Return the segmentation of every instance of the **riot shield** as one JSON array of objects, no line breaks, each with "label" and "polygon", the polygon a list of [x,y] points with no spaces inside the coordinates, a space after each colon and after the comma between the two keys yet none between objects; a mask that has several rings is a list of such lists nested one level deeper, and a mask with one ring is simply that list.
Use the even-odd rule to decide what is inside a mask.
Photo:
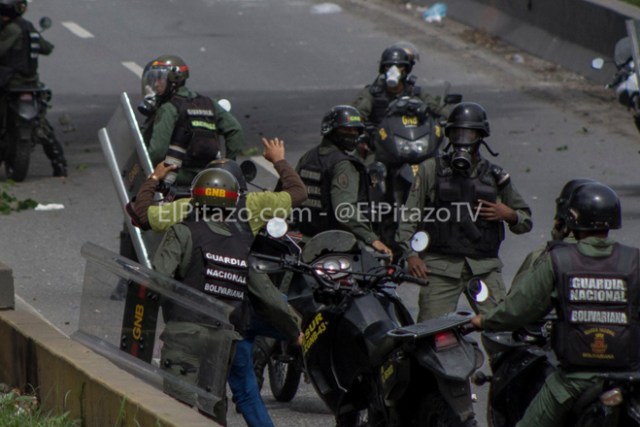
[{"label": "riot shield", "polygon": [[632,51],[634,66],[634,70],[636,74],[637,81],[640,82],[640,21],[638,20],[629,19],[625,21],[626,23],[626,27],[627,33],[631,41]]},{"label": "riot shield", "polygon": [[[231,332],[234,328],[229,322],[229,315],[232,309],[229,305],[123,257],[91,243],[86,243],[80,251],[86,262],[78,330],[71,337],[107,358],[120,367],[182,401],[214,416],[214,406],[224,398],[227,369],[231,354]],[[168,306],[174,312],[179,309],[193,316],[190,323],[170,321],[166,324],[160,318],[150,330],[143,318],[148,315],[146,306],[141,302],[133,308],[135,315],[123,330],[121,320],[128,302],[110,300],[108,292],[121,278],[136,284],[146,292],[139,297],[153,300],[165,310]],[[175,335],[171,335],[171,326],[177,323],[179,328],[198,328],[206,330],[211,339],[199,340],[196,354],[198,367],[194,367],[193,352],[169,354],[169,349],[183,343],[175,344]],[[134,348],[136,352],[147,352],[151,356],[148,362],[131,352],[120,351],[125,348]]]},{"label": "riot shield", "polygon": [[[123,211],[128,202],[135,196],[147,177],[152,173],[153,169],[147,150],[142,138],[136,118],[126,93],[121,93],[120,103],[105,128],[99,130],[98,135]],[[130,220],[125,220],[126,224],[134,245],[140,263],[151,268],[150,257],[158,243],[158,237],[151,231],[144,232],[131,224]]]},{"label": "riot shield", "polygon": [[[105,128],[100,129],[98,135],[114,184],[123,212],[128,202],[135,196],[148,175],[153,171],[147,150],[142,138],[137,121],[126,93],[122,93],[119,104]],[[127,341],[128,345],[119,348],[147,362],[151,360],[150,350],[153,346],[154,333],[146,336],[147,347],[144,351],[136,346],[137,339],[132,334],[133,330],[127,327],[140,317],[138,311],[143,310],[145,315],[142,319],[144,323],[142,330],[155,330],[159,306],[157,301],[149,296],[148,291],[138,283],[128,280],[117,284],[113,287],[127,285],[126,304],[122,321],[122,335],[128,334]],[[139,261],[146,267],[151,268],[151,257],[160,242],[161,236],[153,231],[143,231],[133,225],[129,218],[125,217],[124,222]]]}]

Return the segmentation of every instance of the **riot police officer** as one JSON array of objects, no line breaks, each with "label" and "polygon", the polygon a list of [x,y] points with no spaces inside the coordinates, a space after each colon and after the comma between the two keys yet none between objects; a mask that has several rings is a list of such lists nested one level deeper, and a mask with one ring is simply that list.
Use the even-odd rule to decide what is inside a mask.
[{"label": "riot police officer", "polygon": [[296,219],[301,232],[309,237],[330,229],[343,229],[352,233],[359,239],[376,250],[391,255],[391,251],[380,239],[373,229],[367,210],[369,206],[369,180],[365,165],[353,155],[357,145],[363,136],[364,126],[362,116],[354,107],[346,105],[336,105],[324,115],[321,125],[321,134],[323,138],[320,144],[310,150],[302,156],[296,168],[307,188],[308,198],[303,204],[303,208]]},{"label": "riot police officer", "polygon": [[432,111],[446,115],[447,111],[442,109],[437,98],[433,97],[422,88],[416,84],[417,78],[410,74],[418,58],[417,49],[412,44],[402,42],[385,49],[380,58],[378,69],[379,74],[371,85],[367,85],[360,91],[352,104],[362,115],[367,124],[375,126],[379,125],[383,118],[389,104],[394,100],[404,96],[413,96],[422,99]]},{"label": "riot police officer", "polygon": [[[554,307],[559,317],[553,328],[552,345],[560,364],[559,369],[548,377],[544,385],[527,409],[518,427],[534,426],[539,427],[564,425],[574,402],[588,389],[600,382],[595,373],[616,370],[637,371],[639,358],[636,342],[640,329],[640,290],[639,249],[622,245],[608,237],[609,230],[621,228],[621,215],[620,202],[616,193],[603,183],[591,182],[574,189],[569,201],[567,225],[577,240],[577,244],[558,244],[553,246],[522,280],[521,284],[500,304],[488,314],[476,316],[472,322],[475,326],[490,331],[513,330],[542,318]],[[599,292],[604,283],[608,283],[606,292]]]},{"label": "riot police officer", "polygon": [[[54,50],[54,45],[46,40],[36,29],[33,24],[21,16],[27,11],[27,0],[0,0],[0,88],[6,88],[28,86],[35,86],[39,85],[38,68],[38,55],[48,55]],[[61,144],[56,138],[52,127],[44,115],[40,119],[40,125],[34,134],[38,141],[43,147],[45,154],[50,161],[53,169],[53,176],[58,177],[67,176],[67,164]],[[2,97],[0,109],[3,117],[6,113],[7,101],[6,92]]]},{"label": "riot police officer", "polygon": [[[530,231],[532,227],[530,208],[515,188],[507,171],[481,157],[479,150],[481,145],[486,145],[483,139],[490,135],[490,128],[484,108],[476,103],[465,102],[457,105],[450,114],[445,127],[445,134],[449,140],[449,149],[440,157],[428,159],[419,165],[414,182],[403,210],[396,241],[410,254],[407,259],[409,270],[416,277],[429,278],[430,285],[420,290],[418,321],[437,317],[455,310],[459,297],[472,277],[480,277],[487,285],[495,298],[479,304],[471,300],[470,304],[484,313],[504,297],[505,289],[501,273],[502,264],[498,256],[500,245],[504,237],[504,222],[513,233],[520,234]],[[409,252],[408,241],[418,227],[424,228],[432,236],[429,249],[422,259],[417,254]]]},{"label": "riot police officer", "polygon": [[185,84],[190,74],[189,68],[183,59],[176,55],[161,55],[146,65],[142,78],[142,92],[143,100],[139,107],[140,111],[148,117],[143,128],[143,138],[148,145],[149,156],[154,165],[162,161],[179,166],[177,177],[172,173],[164,180],[169,184],[188,185],[196,174],[209,162],[221,156],[220,136],[224,137],[226,152],[224,157],[234,160],[244,147],[244,138],[242,129],[235,117],[220,106],[217,101],[188,89]]},{"label": "riot police officer", "polygon": [[[211,384],[214,378],[227,378],[226,372],[219,372],[227,366],[226,361],[216,361],[206,369],[198,364],[210,362],[204,352],[216,345],[223,345],[230,340],[238,340],[230,366],[229,383],[239,408],[248,425],[258,427],[273,425],[258,391],[251,359],[252,339],[239,339],[248,333],[251,327],[251,307],[262,319],[268,319],[285,336],[293,341],[300,339],[300,331],[295,317],[291,315],[281,294],[275,289],[266,275],[249,270],[247,258],[254,236],[250,224],[233,216],[236,208],[245,206],[241,186],[231,172],[222,168],[204,170],[196,176],[192,185],[193,210],[183,222],[171,226],[165,235],[153,259],[153,267],[160,272],[174,277],[187,285],[235,307],[229,318],[236,331],[221,330],[202,322],[188,310],[167,304],[163,305],[166,327],[161,337],[164,342],[161,357],[161,367],[202,388],[221,389],[220,384]],[[185,389],[165,383],[165,391],[180,400],[192,405],[197,403]],[[214,410],[216,419],[224,424],[226,408],[222,401]],[[214,374],[210,369],[218,369],[218,375]]]},{"label": "riot police officer", "polygon": [[527,255],[513,278],[511,287],[508,289],[511,293],[519,284],[521,279],[545,252],[550,247],[556,242],[561,241],[569,243],[576,243],[575,239],[567,225],[567,221],[569,216],[568,207],[568,203],[571,195],[575,189],[587,183],[597,182],[593,180],[585,178],[579,178],[568,181],[563,187],[560,194],[556,200],[556,210],[554,218],[554,222],[551,231],[551,241],[546,245],[531,252]]}]

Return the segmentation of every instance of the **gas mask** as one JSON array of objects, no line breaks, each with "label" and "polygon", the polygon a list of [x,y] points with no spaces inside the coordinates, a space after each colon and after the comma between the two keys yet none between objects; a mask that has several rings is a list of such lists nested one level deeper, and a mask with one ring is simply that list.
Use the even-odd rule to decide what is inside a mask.
[{"label": "gas mask", "polygon": [[354,154],[358,144],[361,142],[365,142],[365,135],[362,133],[355,135],[340,133],[336,131],[332,136],[331,139],[335,144],[350,155]]},{"label": "gas mask", "polygon": [[481,141],[481,136],[479,131],[475,129],[457,128],[452,128],[449,132],[449,140],[453,147],[453,151],[451,155],[451,164],[453,168],[459,171],[466,171],[470,169],[473,163],[473,158]]},{"label": "gas mask", "polygon": [[386,85],[389,87],[394,88],[398,86],[402,77],[402,73],[399,68],[395,64],[386,71],[385,76]]},{"label": "gas mask", "polygon": [[145,96],[142,101],[138,105],[138,111],[142,114],[148,117],[153,114],[156,110],[158,106],[157,96],[155,94],[151,94]]}]

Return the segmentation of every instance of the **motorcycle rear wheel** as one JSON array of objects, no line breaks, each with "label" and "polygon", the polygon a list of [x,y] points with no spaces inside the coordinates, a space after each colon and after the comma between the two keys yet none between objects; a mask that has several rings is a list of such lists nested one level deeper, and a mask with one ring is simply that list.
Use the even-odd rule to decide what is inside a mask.
[{"label": "motorcycle rear wheel", "polygon": [[15,141],[14,146],[8,150],[6,157],[4,158],[7,177],[12,180],[18,182],[22,182],[26,177],[29,169],[31,149],[31,141],[22,140],[17,138],[12,140]]},{"label": "motorcycle rear wheel", "polygon": [[268,369],[270,387],[273,397],[280,402],[288,402],[292,400],[297,393],[298,388],[302,373],[297,365],[295,360],[285,362],[281,360],[281,352],[279,351],[273,352],[269,360]]}]

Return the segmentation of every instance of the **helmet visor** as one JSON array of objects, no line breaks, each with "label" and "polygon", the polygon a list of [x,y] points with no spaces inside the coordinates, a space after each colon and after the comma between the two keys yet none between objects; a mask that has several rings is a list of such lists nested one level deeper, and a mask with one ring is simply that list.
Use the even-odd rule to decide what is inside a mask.
[{"label": "helmet visor", "polygon": [[168,85],[168,69],[161,69],[153,68],[146,71],[143,75],[141,83],[141,91],[142,97],[160,96],[164,94]]},{"label": "helmet visor", "polygon": [[449,139],[452,144],[457,145],[472,145],[479,142],[482,138],[482,134],[479,130],[475,129],[461,128],[452,128],[448,133]]}]

